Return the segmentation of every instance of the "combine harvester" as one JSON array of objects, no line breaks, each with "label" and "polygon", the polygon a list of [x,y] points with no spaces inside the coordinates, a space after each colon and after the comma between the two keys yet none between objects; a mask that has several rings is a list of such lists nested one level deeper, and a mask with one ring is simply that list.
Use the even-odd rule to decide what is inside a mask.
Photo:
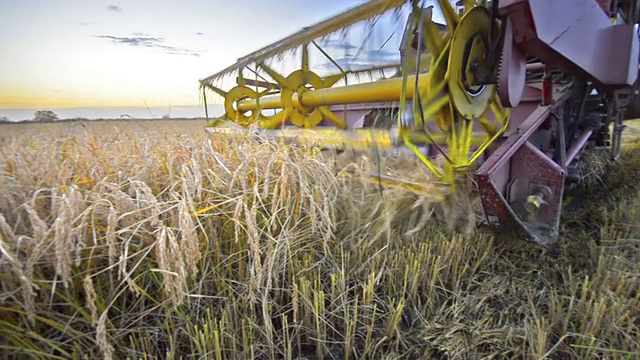
[{"label": "combine harvester", "polygon": [[[435,6],[414,0],[373,0],[316,24],[240,59],[229,68],[200,81],[206,105],[206,92],[214,92],[224,98],[225,114],[222,118],[245,127],[258,128],[259,134],[284,137],[300,143],[359,149],[403,147],[411,151],[452,193],[470,170],[474,172],[487,222],[497,227],[519,230],[526,239],[547,247],[557,241],[563,194],[566,187],[580,181],[580,156],[587,145],[608,148],[613,160],[620,155],[623,121],[636,116],[640,108],[637,94],[640,50],[638,28],[640,1],[548,0],[459,1],[454,4],[447,0],[431,1]],[[354,51],[357,47],[346,42],[350,28],[360,23],[372,29],[385,14],[402,21],[396,61],[344,70],[345,62],[334,59],[319,43],[341,33],[342,48]],[[285,76],[267,64],[297,51],[299,68]],[[322,55],[336,70],[321,77],[310,65],[311,49]],[[231,76],[235,84],[230,90],[222,90],[222,83]],[[361,81],[365,74],[380,73],[382,78]],[[393,120],[378,124],[370,119],[384,117]],[[208,131],[224,131],[213,122]],[[370,36],[370,32],[359,39],[364,43]],[[436,13],[445,21],[435,22]],[[335,38],[325,44],[336,44]]]}]

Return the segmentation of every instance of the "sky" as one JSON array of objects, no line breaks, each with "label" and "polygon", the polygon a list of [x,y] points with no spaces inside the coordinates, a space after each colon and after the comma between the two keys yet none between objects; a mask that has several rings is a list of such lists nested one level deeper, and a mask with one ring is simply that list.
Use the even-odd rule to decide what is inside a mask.
[{"label": "sky", "polygon": [[0,114],[27,109],[43,109],[121,107],[177,108],[201,104],[198,80],[214,73],[234,63],[236,59],[310,25],[361,4],[364,0],[173,0],[0,0]]}]

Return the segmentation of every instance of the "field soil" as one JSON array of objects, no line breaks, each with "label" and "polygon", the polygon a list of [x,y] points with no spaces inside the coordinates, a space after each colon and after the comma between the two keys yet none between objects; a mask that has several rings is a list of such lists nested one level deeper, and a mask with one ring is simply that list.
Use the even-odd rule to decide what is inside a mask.
[{"label": "field soil", "polygon": [[[566,195],[560,239],[553,252],[508,235],[476,226],[477,195],[465,192],[454,209],[440,204],[436,188],[428,187],[428,175],[414,163],[383,157],[342,154],[342,158],[239,135],[234,137],[207,134],[205,120],[120,121],[0,125],[0,357],[8,359],[201,359],[640,359],[640,150],[634,137],[640,127],[633,122],[620,161],[610,161],[593,149],[585,155],[584,182]],[[402,174],[426,185],[424,191],[417,195],[400,188],[387,188],[337,172],[337,162],[371,173]]]}]

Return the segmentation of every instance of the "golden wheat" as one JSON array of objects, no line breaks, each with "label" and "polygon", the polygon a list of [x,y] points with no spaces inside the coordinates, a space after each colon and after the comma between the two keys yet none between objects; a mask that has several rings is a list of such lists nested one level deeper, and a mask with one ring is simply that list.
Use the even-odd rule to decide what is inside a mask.
[{"label": "golden wheat", "polygon": [[0,126],[0,270],[0,352],[4,358],[163,358],[267,359],[356,358],[632,358],[640,356],[640,189],[634,181],[640,173],[640,154],[632,148],[626,149],[623,163],[614,163],[579,195],[592,194],[581,212],[567,212],[557,255],[513,238],[475,229],[475,198],[463,193],[454,212],[432,198],[341,175],[336,167],[352,166],[358,172],[402,175],[426,183],[429,178],[410,162],[375,156],[356,157],[347,153],[337,158],[302,148],[283,148],[279,143],[240,135],[236,137],[209,136],[202,132],[203,121],[172,125],[168,122],[99,122],[94,123]]}]

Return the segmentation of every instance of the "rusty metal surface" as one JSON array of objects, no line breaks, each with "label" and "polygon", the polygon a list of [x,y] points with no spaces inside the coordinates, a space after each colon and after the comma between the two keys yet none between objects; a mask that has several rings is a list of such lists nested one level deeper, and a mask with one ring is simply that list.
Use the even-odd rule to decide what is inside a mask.
[{"label": "rusty metal surface", "polygon": [[[481,166],[476,173],[485,214],[490,224],[515,229],[528,239],[545,247],[556,241],[564,183],[564,170],[529,141],[536,132],[552,116],[552,109],[535,103],[524,103],[514,109],[517,116],[526,116],[525,120],[510,129],[509,135]],[[527,217],[524,209],[527,197],[539,188],[544,188],[550,194],[535,216]]]},{"label": "rusty metal surface", "polygon": [[[508,221],[511,216],[510,207],[502,195],[506,192],[506,187],[512,173],[511,168],[511,158],[516,151],[521,147],[540,125],[546,120],[551,111],[546,107],[540,107],[536,105],[533,110],[519,126],[510,128],[510,134],[501,144],[498,148],[494,150],[484,163],[480,167],[476,173],[480,187],[485,211],[488,217],[496,217],[495,222],[501,222]],[[488,220],[490,223],[495,221]]]},{"label": "rusty metal surface", "polygon": [[[562,168],[534,146],[527,142],[517,150],[512,159],[512,168],[513,180],[510,186],[509,202],[512,210],[517,216],[516,221],[532,241],[544,246],[550,245],[557,241],[562,202],[562,197],[564,190],[564,180],[565,172]],[[526,211],[527,197],[541,189],[548,194],[541,206],[534,212]]]},{"label": "rusty metal surface", "polygon": [[[509,189],[509,199],[514,203],[521,201],[528,195],[534,192],[536,187],[546,186],[551,190],[548,202],[552,203],[556,203],[561,200],[564,170],[547,156],[529,142],[525,142],[514,154],[511,159],[512,165],[512,182]],[[554,218],[545,215],[544,220],[548,222]]]},{"label": "rusty metal surface", "polygon": [[[551,135],[555,126],[562,126],[562,118],[557,119],[567,101],[571,99],[571,83],[558,84],[553,87],[553,100],[550,106],[541,106],[541,83],[526,84],[523,98],[519,105],[511,110],[511,125],[503,140],[497,148],[492,149],[491,154],[476,172],[476,178],[479,186],[485,214],[488,222],[503,229],[514,229],[525,239],[547,247],[557,241],[565,174],[566,170],[552,159],[553,153],[550,151],[553,147]],[[532,206],[531,197],[535,198],[540,194],[544,194],[538,208],[533,212],[526,211]]]}]

